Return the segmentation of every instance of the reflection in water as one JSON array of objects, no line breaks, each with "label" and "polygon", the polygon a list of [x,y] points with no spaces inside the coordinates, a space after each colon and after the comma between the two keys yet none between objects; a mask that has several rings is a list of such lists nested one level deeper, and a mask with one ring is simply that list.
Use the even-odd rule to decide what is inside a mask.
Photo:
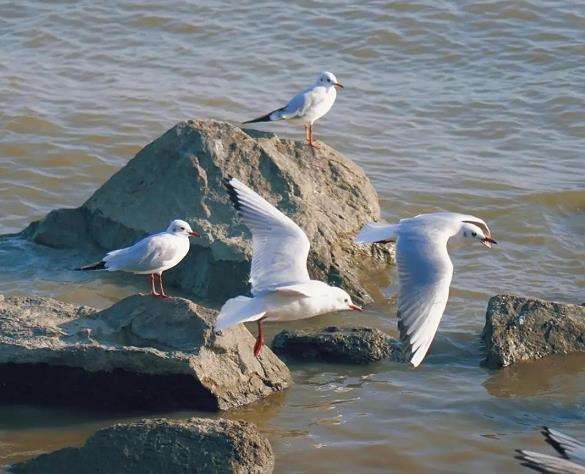
[{"label": "reflection in water", "polygon": [[525,362],[498,370],[484,382],[484,386],[491,395],[504,398],[549,395],[561,392],[566,401],[583,402],[583,393],[585,393],[585,378],[578,375],[585,374],[585,354],[573,354],[565,356],[553,356],[535,361]]}]

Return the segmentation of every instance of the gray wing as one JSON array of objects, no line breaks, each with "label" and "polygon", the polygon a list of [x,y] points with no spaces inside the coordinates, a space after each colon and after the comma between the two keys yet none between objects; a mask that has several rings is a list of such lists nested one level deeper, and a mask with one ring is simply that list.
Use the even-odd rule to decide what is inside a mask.
[{"label": "gray wing", "polygon": [[252,233],[253,251],[251,270],[252,293],[257,294],[264,291],[311,281],[306,266],[310,245],[307,235],[290,219],[256,193],[235,178],[231,178],[226,184],[230,193],[231,198],[243,221]]},{"label": "gray wing", "polygon": [[418,229],[401,231],[398,234],[396,253],[399,285],[398,298],[398,309],[399,327],[402,339],[408,342],[411,354],[410,359],[411,364],[416,367],[421,363],[431,344],[446,306],[449,294],[449,288],[453,272],[453,267],[446,248],[447,238],[427,233]]},{"label": "gray wing", "polygon": [[585,444],[563,433],[545,426],[542,431],[546,441],[565,458],[573,460],[585,464]]},{"label": "gray wing", "polygon": [[515,458],[521,460],[523,465],[541,473],[564,474],[585,474],[585,467],[565,459],[544,454],[523,450],[517,450],[518,455]]},{"label": "gray wing", "polygon": [[319,102],[324,100],[325,96],[320,92],[321,88],[315,88],[311,87],[293,97],[285,107],[279,111],[280,115],[282,119],[302,118],[310,108],[316,106]]},{"label": "gray wing", "polygon": [[110,252],[105,256],[103,260],[106,264],[106,269],[113,271],[118,270],[133,272],[140,272],[153,271],[163,267],[176,256],[176,242],[172,235],[163,232],[146,237],[135,244],[133,246]]}]

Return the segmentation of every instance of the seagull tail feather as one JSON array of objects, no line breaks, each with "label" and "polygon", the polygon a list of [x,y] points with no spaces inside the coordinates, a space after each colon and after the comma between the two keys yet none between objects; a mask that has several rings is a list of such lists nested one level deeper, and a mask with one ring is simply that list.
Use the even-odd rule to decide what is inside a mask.
[{"label": "seagull tail feather", "polygon": [[396,224],[376,223],[372,222],[365,225],[354,239],[354,242],[358,244],[381,243],[391,242],[396,240]]},{"label": "seagull tail feather", "polygon": [[265,115],[248,121],[242,122],[244,124],[256,123],[261,122],[265,122],[276,121],[282,119],[282,117],[280,113],[284,110],[284,108],[280,108],[273,111]]},{"label": "seagull tail feather", "polygon": [[106,262],[104,261],[100,261],[100,262],[90,265],[74,269],[76,270],[74,271],[86,271],[101,270],[105,270],[106,268]]}]

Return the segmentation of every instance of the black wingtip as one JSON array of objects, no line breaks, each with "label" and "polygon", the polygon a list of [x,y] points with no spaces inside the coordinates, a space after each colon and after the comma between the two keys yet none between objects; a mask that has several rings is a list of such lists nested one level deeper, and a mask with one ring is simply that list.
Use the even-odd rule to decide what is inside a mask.
[{"label": "black wingtip", "polygon": [[248,124],[262,122],[269,122],[271,121],[270,117],[273,112],[270,113],[265,115],[254,119],[242,122],[242,124]]},{"label": "black wingtip", "polygon": [[228,178],[223,178],[223,183],[226,188],[228,192],[229,197],[232,203],[236,210],[240,210],[241,205],[236,191],[234,187],[230,182],[232,178],[232,176],[228,176]]},{"label": "black wingtip", "polygon": [[91,265],[89,265],[84,267],[76,268],[73,270],[78,271],[84,271],[101,270],[106,269],[104,260],[99,262],[95,264]]},{"label": "black wingtip", "polygon": [[543,426],[541,432],[544,437],[546,442],[556,450],[563,458],[568,460],[569,458],[565,448],[556,440],[554,438],[550,431],[550,430],[547,426]]}]

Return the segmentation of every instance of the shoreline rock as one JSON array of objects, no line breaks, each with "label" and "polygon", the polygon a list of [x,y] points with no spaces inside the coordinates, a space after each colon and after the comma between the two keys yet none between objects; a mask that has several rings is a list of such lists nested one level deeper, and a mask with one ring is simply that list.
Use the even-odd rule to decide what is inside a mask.
[{"label": "shoreline rock", "polygon": [[59,405],[80,405],[98,408],[151,409],[172,409],[193,408],[213,411],[230,409],[254,402],[289,387],[292,377],[286,365],[267,348],[258,359],[252,353],[254,338],[243,325],[231,328],[219,336],[213,334],[212,328],[217,312],[181,298],[162,300],[148,296],[131,296],[100,312],[92,308],[72,305],[48,298],[33,298],[0,295],[0,400],[12,403],[30,402]]},{"label": "shoreline rock", "polygon": [[143,149],[101,187],[80,208],[53,210],[43,219],[29,225],[20,235],[39,244],[60,248],[87,249],[96,254],[129,245],[145,235],[165,228],[173,218],[186,219],[202,237],[192,240],[190,253],[181,264],[166,274],[168,283],[200,298],[221,303],[228,298],[247,291],[252,245],[248,231],[237,219],[222,182],[229,174],[240,179],[287,214],[305,230],[312,245],[308,264],[311,277],[344,287],[358,303],[372,301],[358,279],[357,268],[375,262],[392,261],[392,249],[384,247],[372,250],[354,245],[351,239],[365,223],[379,218],[379,205],[377,195],[365,172],[352,161],[325,144],[318,150],[311,149],[303,143],[240,129],[228,123],[210,120],[180,122]]},{"label": "shoreline rock", "polygon": [[482,335],[486,350],[486,364],[493,367],[503,367],[523,361],[538,359],[555,354],[567,354],[575,352],[585,352],[585,306],[560,303],[505,294],[494,296],[489,300],[486,316],[486,321]]},{"label": "shoreline rock", "polygon": [[365,327],[350,328],[329,327],[316,331],[283,330],[276,335],[272,344],[272,348],[277,354],[286,356],[295,359],[339,363],[366,364],[388,359],[399,362],[403,362],[402,349],[400,342],[377,329]]},{"label": "shoreline rock", "polygon": [[252,423],[222,419],[193,418],[186,421],[175,421],[164,419],[150,419],[118,424],[98,431],[80,448],[66,448],[10,466],[8,472],[14,474],[46,474],[50,473],[71,474],[123,473],[130,474],[185,474],[198,472],[205,473],[265,474],[273,471],[274,455],[269,442]]}]

